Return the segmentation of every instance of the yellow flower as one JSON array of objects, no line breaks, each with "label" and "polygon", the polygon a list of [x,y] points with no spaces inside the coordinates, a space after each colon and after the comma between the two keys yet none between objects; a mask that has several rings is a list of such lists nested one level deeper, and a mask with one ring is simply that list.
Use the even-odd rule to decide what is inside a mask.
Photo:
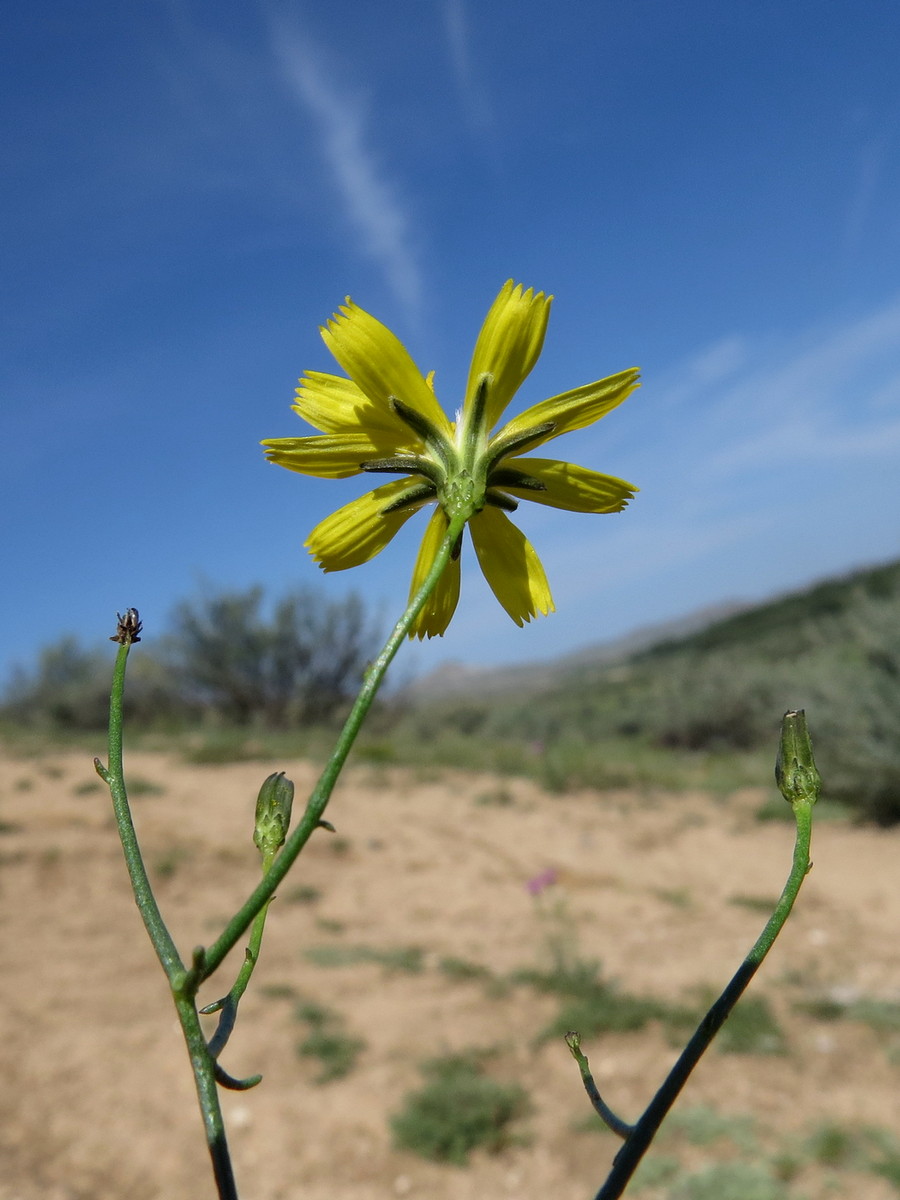
[{"label": "yellow flower", "polygon": [[[305,544],[325,572],[363,564],[381,551],[414,512],[436,501],[414,568],[410,594],[414,594],[428,574],[452,518],[466,517],[482,571],[501,605],[518,625],[555,608],[540,560],[530,543],[507,516],[523,498],[570,511],[601,513],[622,511],[637,489],[622,480],[558,460],[523,456],[554,437],[592,424],[622,402],[639,386],[635,368],[539,402],[493,432],[507,405],[536,362],[542,348],[552,297],[506,282],[484,321],[475,347],[462,408],[452,423],[434,396],[431,376],[423,376],[400,341],[384,326],[349,299],[321,332],[325,343],[349,378],[311,371],[301,378],[294,410],[322,435],[263,440],[269,460],[299,473],[328,478],[342,478],[366,471],[401,475],[348,504],[317,525]],[[459,546],[410,632],[421,638],[445,633],[460,596]]]}]

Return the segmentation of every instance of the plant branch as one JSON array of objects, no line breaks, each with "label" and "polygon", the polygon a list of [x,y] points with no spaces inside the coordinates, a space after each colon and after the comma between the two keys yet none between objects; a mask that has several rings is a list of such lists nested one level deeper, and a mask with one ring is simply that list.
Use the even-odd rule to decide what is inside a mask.
[{"label": "plant branch", "polygon": [[[197,1013],[194,998],[204,960],[203,948],[195,949],[191,969],[186,969],[158,908],[140,851],[126,790],[123,759],[123,703],[125,675],[130,644],[139,638],[128,635],[128,626],[120,618],[118,640],[120,645],[115,664],[111,689],[107,768],[97,758],[94,767],[109,786],[117,826],[135,899],[151,941],[168,979],[190,1057],[217,1189],[220,1200],[238,1200],[214,1075],[214,1063],[208,1051]],[[128,610],[126,621],[133,613],[138,632],[140,627],[136,610]]]},{"label": "plant branch", "polygon": [[392,660],[437,583],[465,526],[468,515],[463,513],[453,519],[439,548],[430,571],[393,630],[384,647],[367,672],[360,692],[343,727],[333,751],[307,803],[304,813],[272,866],[214,943],[207,950],[203,978],[209,977],[239,940],[264,905],[268,902],[313,833],[317,829],[343,766]]},{"label": "plant branch", "polygon": [[756,942],[723,992],[707,1012],[670,1073],[641,1117],[626,1137],[614,1160],[611,1172],[594,1200],[618,1200],[691,1073],[747,987],[786,922],[803,881],[811,866],[809,855],[811,836],[813,799],[799,797],[792,804],[796,821],[796,833],[791,872],[774,911]]},{"label": "plant branch", "polygon": [[212,1164],[219,1200],[238,1200],[238,1194],[228,1147],[215,1076],[215,1064],[209,1053],[194,1001],[194,996],[175,993],[175,1004],[191,1062],[207,1145]]},{"label": "plant branch", "polygon": [[126,642],[120,645],[114,668],[111,691],[108,742],[108,767],[104,767],[98,758],[94,759],[95,768],[109,787],[118,831],[136,903],[153,946],[171,984],[184,972],[184,965],[162,917],[150,884],[136,834],[127,794],[123,763],[123,701],[125,676],[130,643]]},{"label": "plant branch", "polygon": [[633,1132],[635,1127],[628,1124],[618,1117],[602,1098],[591,1073],[588,1060],[580,1046],[580,1035],[576,1032],[570,1032],[565,1035],[565,1040],[578,1065],[586,1093],[597,1113],[610,1130],[622,1139],[627,1139]]}]

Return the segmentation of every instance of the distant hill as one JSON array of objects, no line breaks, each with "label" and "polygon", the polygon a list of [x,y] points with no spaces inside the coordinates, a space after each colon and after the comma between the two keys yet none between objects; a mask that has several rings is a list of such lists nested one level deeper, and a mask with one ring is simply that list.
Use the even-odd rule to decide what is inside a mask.
[{"label": "distant hill", "polygon": [[591,647],[553,662],[490,671],[452,670],[419,682],[415,706],[406,719],[436,750],[443,737],[492,739],[512,762],[521,761],[525,747],[540,747],[573,765],[560,768],[569,782],[589,782],[598,768],[599,747],[614,740],[704,753],[774,747],[782,713],[789,708],[806,707],[831,794],[857,806],[864,814],[884,822],[900,820],[900,559],[818,583],[759,605],[733,606],[727,614],[698,613],[681,623],[643,630],[616,643]]},{"label": "distant hill", "polygon": [[712,650],[737,645],[766,647],[770,652],[776,645],[795,653],[797,631],[806,623],[845,617],[860,607],[861,600],[890,601],[900,597],[900,559],[888,563],[832,577],[757,605],[739,607],[739,611],[689,631],[662,638],[646,649],[646,657],[680,654],[689,649],[695,651]]},{"label": "distant hill", "polygon": [[518,691],[524,687],[532,690],[551,687],[560,676],[585,665],[600,666],[621,662],[643,651],[663,644],[667,645],[750,607],[748,602],[730,601],[701,609],[677,618],[640,627],[619,638],[589,644],[564,656],[507,667],[486,667],[456,662],[447,662],[412,681],[406,690],[410,696],[425,699],[462,694],[477,689],[490,695]]},{"label": "distant hill", "polygon": [[740,646],[746,649],[755,645],[768,655],[779,649],[794,655],[798,652],[796,639],[804,623],[845,616],[857,608],[862,597],[885,601],[900,596],[900,559],[831,577],[760,603],[734,600],[703,608],[668,621],[643,626],[617,639],[586,645],[573,652],[556,658],[509,667],[485,667],[449,662],[411,682],[408,693],[421,699],[446,698],[476,690],[494,696],[507,692],[552,690],[563,679],[630,661],[637,662]]}]

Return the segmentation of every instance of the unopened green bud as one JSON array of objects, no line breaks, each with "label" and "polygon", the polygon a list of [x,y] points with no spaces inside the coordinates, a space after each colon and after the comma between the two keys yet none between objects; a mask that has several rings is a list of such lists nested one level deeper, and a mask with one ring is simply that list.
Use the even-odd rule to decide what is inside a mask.
[{"label": "unopened green bud", "polygon": [[285,778],[284,772],[270,774],[262,785],[257,798],[253,842],[264,856],[273,854],[284,842],[289,828],[294,791],[293,782]]},{"label": "unopened green bud", "polygon": [[817,800],[821,786],[821,778],[816,768],[804,710],[786,712],[783,718],[780,744],[775,767],[776,782],[785,799],[792,805],[801,799],[813,804]]}]

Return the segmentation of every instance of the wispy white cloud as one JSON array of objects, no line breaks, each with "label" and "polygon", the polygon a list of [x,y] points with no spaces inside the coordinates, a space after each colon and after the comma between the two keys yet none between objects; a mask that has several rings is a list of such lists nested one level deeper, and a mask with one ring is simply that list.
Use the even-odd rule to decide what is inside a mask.
[{"label": "wispy white cloud", "polygon": [[722,384],[729,376],[733,376],[745,365],[747,356],[747,340],[737,335],[728,335],[697,351],[670,373],[670,378],[664,382],[660,400],[667,407],[672,408],[695,396],[697,392],[709,387]]},{"label": "wispy white cloud", "polygon": [[900,451],[900,415],[886,402],[900,393],[900,300],[895,300],[862,318],[812,335],[793,354],[785,350],[771,366],[748,373],[723,392],[709,411],[710,429],[718,439],[718,450],[710,456],[708,467],[719,474],[775,466],[791,460],[845,462],[863,457],[882,458]]},{"label": "wispy white cloud", "polygon": [[313,119],[321,140],[321,148],[347,219],[360,238],[363,251],[381,266],[393,293],[413,312],[421,299],[421,276],[413,244],[409,213],[396,184],[390,180],[371,142],[365,107],[359,97],[352,94],[348,81],[337,81],[335,71],[323,68],[325,57],[321,48],[312,44],[306,35],[285,21],[270,22],[270,44],[284,82],[304,113]]},{"label": "wispy white cloud", "polygon": [[473,64],[470,46],[469,23],[464,0],[443,0],[442,15],[450,61],[462,104],[470,124],[480,133],[486,130],[494,123],[486,90],[478,77],[477,71]]},{"label": "wispy white cloud", "polygon": [[847,254],[854,254],[861,245],[865,229],[880,180],[887,149],[887,139],[883,137],[869,142],[862,147],[854,190],[848,206],[844,224],[844,248]]},{"label": "wispy white cloud", "polygon": [[768,514],[756,511],[735,513],[708,512],[699,520],[695,512],[687,520],[689,503],[654,507],[652,520],[643,519],[639,497],[630,512],[598,522],[591,537],[598,551],[595,571],[585,570],[586,541],[583,529],[572,529],[563,542],[558,538],[547,546],[541,543],[541,557],[552,581],[564,585],[568,596],[588,600],[596,591],[598,574],[606,585],[619,585],[635,581],[653,581],[671,570],[700,562],[712,555],[735,548],[769,529],[771,524]]},{"label": "wispy white cloud", "polygon": [[[895,298],[875,310],[850,320],[784,334],[726,336],[665,370],[645,377],[643,389],[632,407],[642,434],[641,467],[647,462],[677,474],[677,446],[692,460],[703,464],[700,479],[711,484],[713,480],[778,467],[787,462],[810,463],[817,457],[849,463],[863,455],[878,459],[897,453],[900,430],[900,298]],[[589,448],[600,455],[611,442],[602,424],[589,434]],[[617,430],[616,451],[623,448],[623,433]]]}]

